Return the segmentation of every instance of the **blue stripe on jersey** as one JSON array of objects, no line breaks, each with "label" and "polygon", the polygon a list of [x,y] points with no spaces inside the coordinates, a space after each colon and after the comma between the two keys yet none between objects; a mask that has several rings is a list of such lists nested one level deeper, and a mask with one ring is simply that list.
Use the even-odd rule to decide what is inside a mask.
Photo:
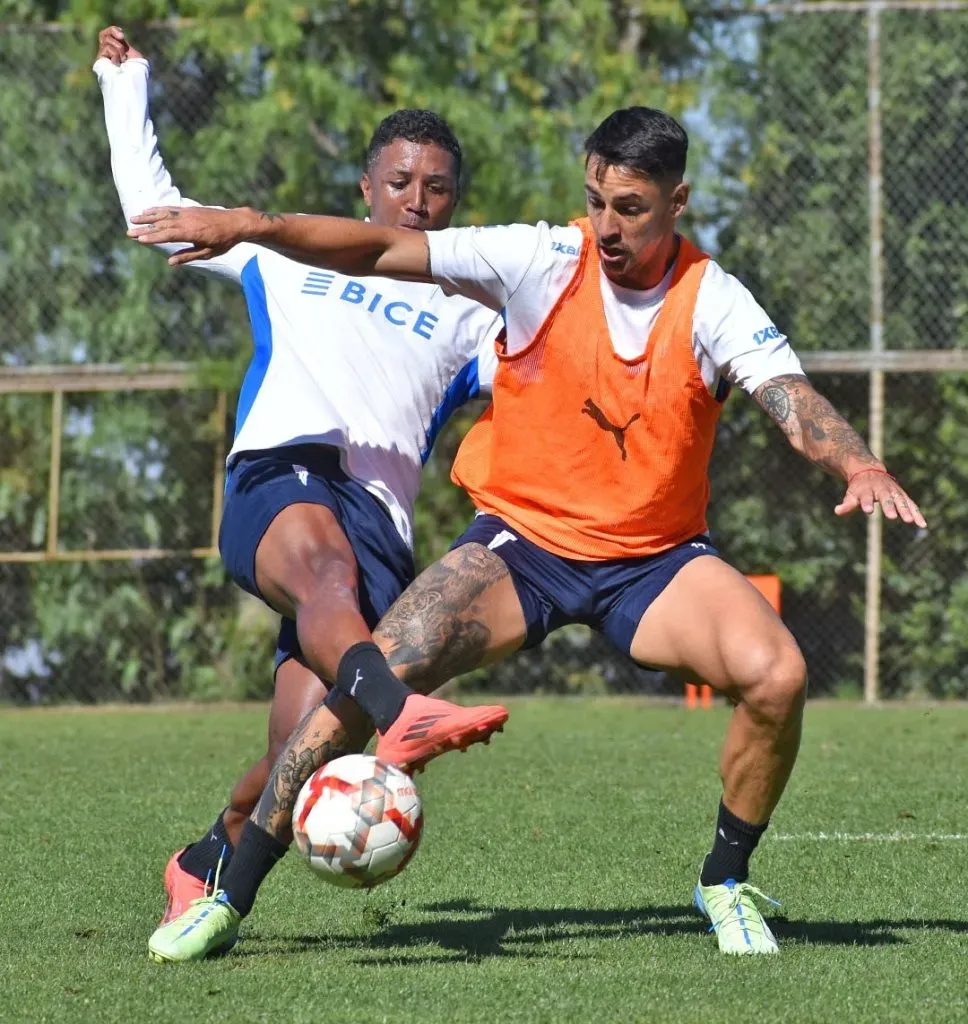
[{"label": "blue stripe on jersey", "polygon": [[442,428],[459,406],[478,395],[480,391],[480,382],[478,372],[478,360],[476,356],[464,366],[450,384],[433,416],[427,433],[426,444],[421,456],[421,461],[425,464],[430,455],[434,444]]},{"label": "blue stripe on jersey", "polygon": [[268,310],[264,283],[258,263],[258,256],[253,256],[246,264],[240,277],[248,309],[254,344],[254,352],[242,383],[238,402],[235,432],[237,436],[250,412],[268,369],[272,352],[272,330]]}]

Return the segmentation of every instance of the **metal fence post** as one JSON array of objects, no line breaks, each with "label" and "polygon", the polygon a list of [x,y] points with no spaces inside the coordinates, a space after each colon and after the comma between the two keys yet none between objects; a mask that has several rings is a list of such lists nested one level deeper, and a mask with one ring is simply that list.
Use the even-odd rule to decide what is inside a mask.
[{"label": "metal fence post", "polygon": [[[884,312],[882,150],[881,125],[881,53],[880,46],[881,2],[874,0],[867,9],[868,43],[869,204],[870,242],[870,344],[872,363],[869,380],[869,442],[872,452],[880,459],[883,455],[884,370],[878,365],[878,357],[884,350],[883,321]],[[864,683],[864,701],[869,704],[877,702],[879,689],[879,655],[882,566],[882,519],[879,506],[867,521],[865,608]]]},{"label": "metal fence post", "polygon": [[213,554],[218,555],[218,543],[220,526],[222,517],[225,482],[225,426],[228,398],[226,391],[218,390],[214,415],[217,431],[214,449],[212,508],[210,543]]},{"label": "metal fence post", "polygon": [[51,419],[51,448],[48,493],[48,506],[46,554],[52,558],[56,553],[58,545],[59,510],[63,419],[63,400],[64,394],[62,390],[55,390],[52,396]]}]

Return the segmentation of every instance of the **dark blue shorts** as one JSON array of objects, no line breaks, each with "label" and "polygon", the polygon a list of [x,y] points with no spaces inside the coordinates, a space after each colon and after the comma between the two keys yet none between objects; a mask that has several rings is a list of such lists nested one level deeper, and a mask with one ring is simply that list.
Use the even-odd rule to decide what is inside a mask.
[{"label": "dark blue shorts", "polygon": [[[259,452],[245,453],[236,459],[228,475],[219,542],[220,554],[230,575],[242,588],[261,599],[255,579],[256,550],[270,524],[281,511],[293,504],[308,503],[326,506],[338,520],[352,547],[359,569],[358,593],[361,612],[371,631],[415,576],[413,557],[383,504],[341,470],[337,450],[319,445],[295,445]],[[283,619],[277,647],[276,668],[289,657],[302,657],[293,620]]]},{"label": "dark blue shorts", "polygon": [[568,559],[549,552],[519,535],[498,516],[479,513],[467,530],[453,543],[452,549],[468,543],[478,543],[490,549],[503,560],[509,571],[524,613],[527,631],[522,649],[538,646],[549,633],[569,623],[583,623],[603,634],[623,653],[629,653],[636,630],[645,612],[687,562],[702,555],[719,555],[708,536],[700,535],[660,554],[641,558],[594,561]]}]

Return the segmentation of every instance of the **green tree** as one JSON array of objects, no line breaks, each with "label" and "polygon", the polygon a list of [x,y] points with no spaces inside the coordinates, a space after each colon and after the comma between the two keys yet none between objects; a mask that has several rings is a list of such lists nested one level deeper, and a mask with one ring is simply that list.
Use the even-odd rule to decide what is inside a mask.
[{"label": "green tree", "polygon": [[[167,163],[184,194],[209,202],[359,214],[358,166],[368,136],[383,115],[400,106],[430,106],[445,113],[464,142],[469,176],[459,223],[569,218],[581,212],[580,141],[613,107],[641,101],[683,112],[694,100],[692,27],[681,0],[426,0],[358,0],[301,5],[277,0],[183,2],[174,11],[188,22],[176,31],[144,24],[173,13],[168,2],[77,0],[39,5],[5,0],[0,15],[10,21],[60,19],[61,31],[7,28],[0,36],[0,290],[6,306],[2,355],[8,364],[172,360],[215,361],[207,380],[234,389],[249,346],[244,303],[224,285],[169,270],[162,259],[127,242],[111,180],[96,84],[90,71],[98,27],[119,22],[153,61],[153,109]],[[77,696],[264,693],[268,684],[268,638],[239,619],[237,593],[216,564],[142,562],[0,569],[4,608],[0,640],[15,664],[28,665],[26,682],[0,676],[0,697]],[[160,396],[73,396],[67,403],[61,543],[73,547],[204,545],[212,508],[208,470],[217,433],[210,392]],[[48,402],[26,397],[0,403],[0,541],[6,549],[41,545],[46,530],[45,469],[50,442]],[[432,468],[418,519],[418,555],[427,559],[463,524],[466,507],[439,460]]]},{"label": "green tree", "polygon": [[[723,186],[718,192],[722,262],[743,277],[799,350],[868,347],[870,294],[867,90],[867,23],[861,12],[812,14],[735,25],[715,76],[713,114],[730,127],[723,146]],[[967,119],[962,78],[968,21],[962,12],[897,11],[882,14],[885,314],[884,337],[887,348],[965,347],[966,254],[968,250],[968,187],[959,171]],[[925,536],[886,522],[882,677],[886,693],[968,694],[965,624],[968,619],[964,494],[968,483],[968,410],[964,378],[953,375],[894,376],[887,379],[886,460],[926,511],[931,529]],[[856,686],[861,666],[864,545],[861,524],[837,522],[830,514],[838,489],[815,472],[782,461],[764,418],[747,404],[730,403],[716,458],[715,492],[731,495],[717,507],[717,523],[743,568],[779,569],[788,587],[790,619],[807,651],[815,681],[829,688]],[[863,431],[867,427],[867,377],[818,375],[815,382]]]}]

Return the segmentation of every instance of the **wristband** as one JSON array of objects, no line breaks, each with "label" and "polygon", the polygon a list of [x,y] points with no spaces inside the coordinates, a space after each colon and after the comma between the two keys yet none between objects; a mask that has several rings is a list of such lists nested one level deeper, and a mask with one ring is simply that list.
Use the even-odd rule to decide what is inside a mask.
[{"label": "wristband", "polygon": [[849,490],[852,481],[858,476],[867,473],[876,473],[886,475],[893,481],[897,483],[896,479],[888,470],[874,467],[872,467],[853,472],[847,479],[846,486]]}]

